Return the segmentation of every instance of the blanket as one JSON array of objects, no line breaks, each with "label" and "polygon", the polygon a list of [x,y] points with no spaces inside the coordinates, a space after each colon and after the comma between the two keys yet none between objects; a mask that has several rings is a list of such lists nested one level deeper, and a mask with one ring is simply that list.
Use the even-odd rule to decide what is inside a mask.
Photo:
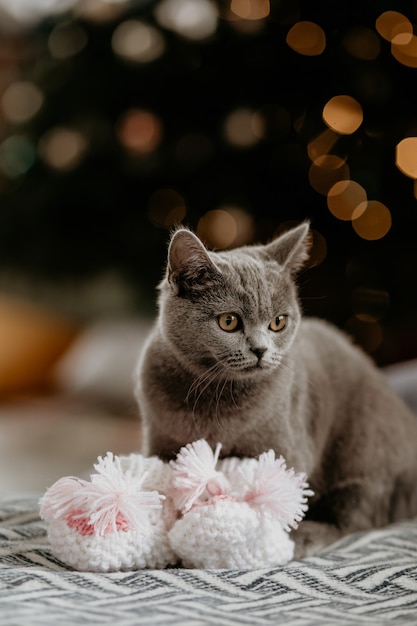
[{"label": "blanket", "polygon": [[105,624],[121,626],[201,626],[205,625],[222,626],[246,625],[324,626],[404,624],[409,625],[417,624],[417,519],[394,524],[386,528],[356,533],[330,546],[319,555],[278,567],[248,571],[183,569],[147,570],[101,574],[72,571],[53,556],[47,541],[45,524],[39,519],[37,498],[33,496],[3,497],[0,501],[0,623],[4,626],[63,626]]}]

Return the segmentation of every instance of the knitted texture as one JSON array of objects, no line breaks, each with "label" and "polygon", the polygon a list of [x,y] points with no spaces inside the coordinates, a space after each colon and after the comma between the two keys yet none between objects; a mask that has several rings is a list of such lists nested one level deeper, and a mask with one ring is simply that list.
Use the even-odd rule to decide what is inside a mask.
[{"label": "knitted texture", "polygon": [[87,481],[72,477],[62,478],[49,488],[40,501],[40,515],[48,524],[48,536],[54,555],[77,570],[106,572],[152,568],[156,569],[180,563],[188,568],[238,569],[266,567],[287,563],[293,556],[294,544],[289,535],[291,528],[296,528],[307,510],[307,497],[311,495],[304,473],[296,474],[293,469],[287,469],[283,457],[276,459],[273,451],[265,452],[257,459],[219,459],[221,444],[213,451],[206,441],[200,440],[182,448],[174,462],[166,463],[155,457],[146,458],[138,454],[116,457],[109,453],[95,464],[96,471]]}]

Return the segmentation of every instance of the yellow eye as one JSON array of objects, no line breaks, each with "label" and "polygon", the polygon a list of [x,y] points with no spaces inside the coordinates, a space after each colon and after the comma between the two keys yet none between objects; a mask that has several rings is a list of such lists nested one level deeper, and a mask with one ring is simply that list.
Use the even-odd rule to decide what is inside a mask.
[{"label": "yellow eye", "polygon": [[287,316],[285,315],[280,315],[272,319],[269,325],[269,329],[275,332],[277,332],[282,331],[285,327],[287,323]]},{"label": "yellow eye", "polygon": [[237,330],[241,327],[241,322],[240,318],[237,314],[233,313],[224,313],[220,315],[219,314],[218,318],[218,323],[221,329],[227,332],[232,332]]}]

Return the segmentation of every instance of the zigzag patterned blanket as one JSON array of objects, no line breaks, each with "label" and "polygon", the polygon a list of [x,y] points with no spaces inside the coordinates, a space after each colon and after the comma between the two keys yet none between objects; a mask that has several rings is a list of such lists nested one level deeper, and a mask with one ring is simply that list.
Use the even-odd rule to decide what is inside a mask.
[{"label": "zigzag patterned blanket", "polygon": [[275,568],[250,571],[165,569],[106,574],[96,574],[71,571],[52,556],[47,542],[45,525],[39,520],[37,500],[33,498],[3,498],[0,507],[0,620],[1,626],[72,626],[78,624],[130,626],[144,625],[149,626],[199,626],[208,625],[219,626],[250,625],[321,626],[405,624],[417,625],[417,520],[396,524],[388,528],[353,535],[339,542],[318,556]]}]

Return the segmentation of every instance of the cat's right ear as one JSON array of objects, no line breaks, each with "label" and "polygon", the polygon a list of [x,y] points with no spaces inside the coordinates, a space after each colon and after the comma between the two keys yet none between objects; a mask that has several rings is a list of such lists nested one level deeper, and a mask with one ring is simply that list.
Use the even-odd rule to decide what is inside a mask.
[{"label": "cat's right ear", "polygon": [[180,229],[174,232],[169,245],[168,254],[167,275],[168,281],[175,293],[179,295],[193,294],[196,295],[219,281],[221,274],[210,258],[207,250],[197,236],[187,229]]}]

